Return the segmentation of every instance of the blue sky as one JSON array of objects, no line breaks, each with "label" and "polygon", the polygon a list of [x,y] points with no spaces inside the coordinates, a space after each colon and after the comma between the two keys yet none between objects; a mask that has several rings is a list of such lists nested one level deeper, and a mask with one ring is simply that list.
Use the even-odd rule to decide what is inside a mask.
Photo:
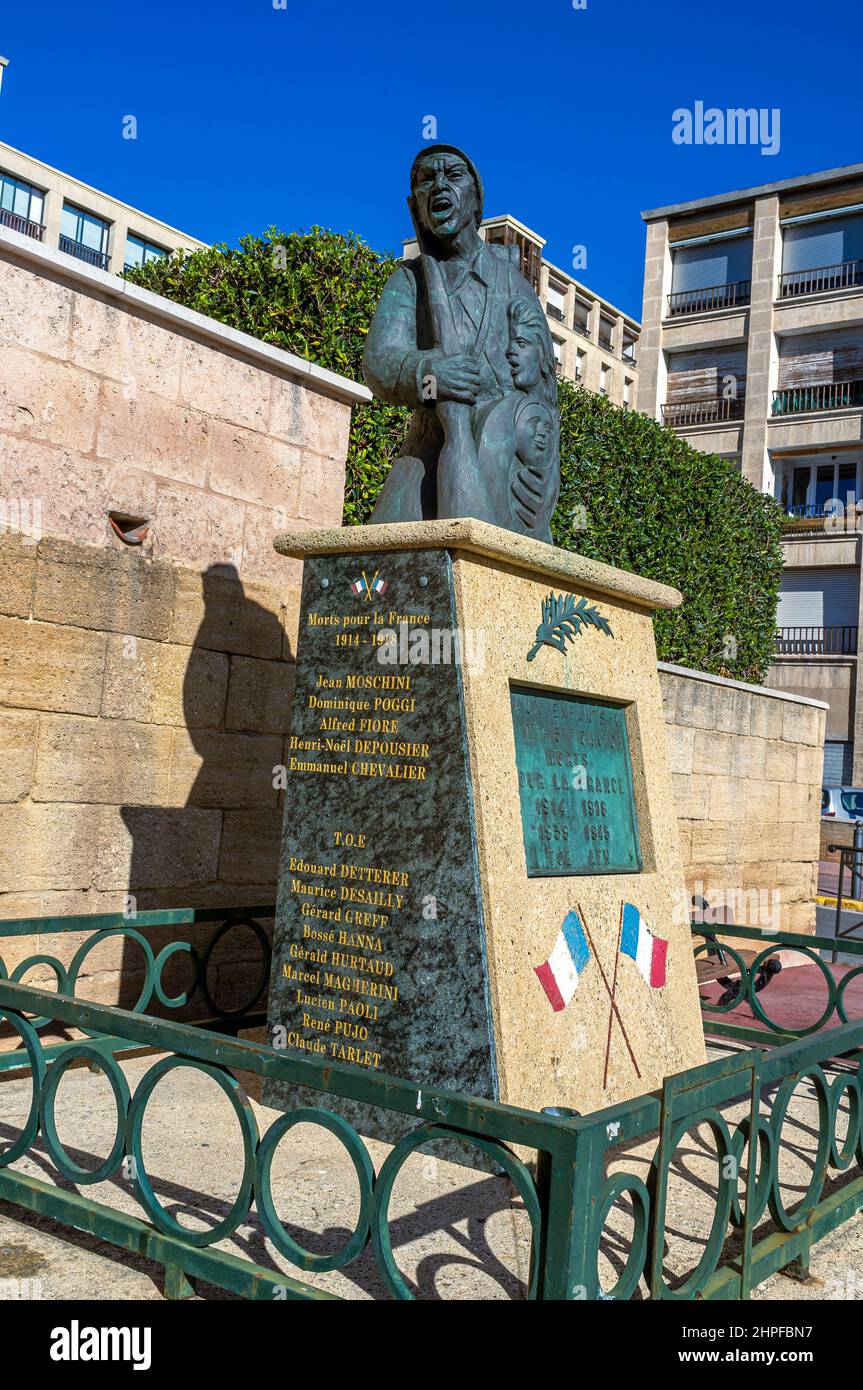
[{"label": "blue sky", "polygon": [[[586,9],[574,9],[573,0],[362,0],[288,0],[281,10],[270,0],[139,0],[88,0],[84,8],[52,0],[28,6],[7,1],[0,16],[0,52],[10,59],[0,94],[0,138],[205,240],[228,240],[274,223],[288,229],[318,224],[357,232],[378,249],[397,248],[410,230],[404,200],[408,163],[423,141],[423,116],[436,117],[439,139],[466,147],[484,175],[487,214],[509,211],[546,237],[548,259],[570,269],[574,245],[587,247],[587,265],[577,277],[630,313],[640,314],[644,232],[640,209],[863,160],[859,106],[860,0],[730,0],[703,7],[694,0],[586,0]],[[768,157],[752,146],[674,144],[671,113],[698,101],[708,107],[780,110],[780,152]],[[122,139],[123,116],[137,118],[138,140]]]}]

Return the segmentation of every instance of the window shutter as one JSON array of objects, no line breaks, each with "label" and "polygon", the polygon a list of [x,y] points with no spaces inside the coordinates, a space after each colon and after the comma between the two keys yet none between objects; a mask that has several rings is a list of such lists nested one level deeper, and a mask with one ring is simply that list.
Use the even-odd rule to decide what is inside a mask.
[{"label": "window shutter", "polygon": [[850,261],[863,259],[863,216],[858,215],[791,226],[784,228],[782,268],[784,273],[810,270],[837,265]]},{"label": "window shutter", "polygon": [[812,570],[786,570],[782,575],[777,616],[777,627],[799,627],[803,626],[826,627],[857,626],[859,598],[859,572],[853,565]]},{"label": "window shutter", "polygon": [[698,290],[745,281],[751,278],[752,238],[747,236],[698,246],[684,247],[674,251],[673,260],[672,293]]}]

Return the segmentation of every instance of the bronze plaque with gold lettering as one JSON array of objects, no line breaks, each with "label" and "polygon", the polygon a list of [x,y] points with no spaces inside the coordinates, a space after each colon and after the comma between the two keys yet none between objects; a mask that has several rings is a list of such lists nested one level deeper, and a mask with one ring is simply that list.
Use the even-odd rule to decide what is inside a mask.
[{"label": "bronze plaque with gold lettering", "polygon": [[514,687],[511,696],[524,844],[528,877],[641,872],[642,867],[625,708],[612,703],[538,689]]}]

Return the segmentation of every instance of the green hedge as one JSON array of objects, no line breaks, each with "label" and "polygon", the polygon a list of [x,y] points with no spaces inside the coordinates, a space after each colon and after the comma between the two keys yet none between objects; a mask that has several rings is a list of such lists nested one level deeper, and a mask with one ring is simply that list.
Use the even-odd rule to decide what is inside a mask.
[{"label": "green hedge", "polygon": [[551,526],[557,544],[675,586],[685,594],[682,608],[655,615],[655,631],[660,659],[744,680],[761,681],[773,651],[777,594],[782,569],[781,536],[783,513],[775,500],[754,489],[728,460],[696,450],[647,416],[612,405],[606,398],[560,381],[562,497]]},{"label": "green hedge", "polygon": [[[746,680],[761,680],[772,652],[777,592],[782,565],[780,541],[782,514],[776,502],[749,486],[727,460],[695,450],[647,416],[615,407],[603,397],[560,382],[562,487],[560,503],[552,524],[556,544],[679,587],[686,597],[682,608],[655,617],[657,645],[662,659]],[[135,283],[355,380],[360,380],[365,333],[395,258],[379,256],[354,234],[343,235],[314,227],[309,233],[268,231],[264,237],[243,236],[237,249],[223,245],[154,262],[128,274]],[[367,521],[388,468],[405,434],[407,411],[378,402],[354,407],[347,470],[344,518],[347,525]]]}]

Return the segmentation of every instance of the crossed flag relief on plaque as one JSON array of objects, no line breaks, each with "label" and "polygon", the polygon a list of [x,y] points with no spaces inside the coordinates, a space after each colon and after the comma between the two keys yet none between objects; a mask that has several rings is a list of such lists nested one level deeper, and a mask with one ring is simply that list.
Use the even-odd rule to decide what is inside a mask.
[{"label": "crossed flag relief on plaque", "polygon": [[388,587],[388,582],[380,576],[380,571],[376,571],[370,580],[363,569],[360,576],[353,580],[350,586],[351,590],[355,595],[364,597],[370,603],[374,594],[382,596]]},{"label": "crossed flag relief on plaque", "polygon": [[594,958],[610,1002],[603,1085],[607,1085],[613,1023],[617,1021],[636,1074],[640,1079],[641,1073],[616,1001],[618,970],[621,956],[630,957],[646,984],[653,989],[662,988],[666,982],[667,940],[654,935],[635,906],[622,902],[621,907],[617,950],[611,984],[596,951],[581,906],[567,913],[549,958],[534,970],[554,1011],[559,1012],[567,1007],[590,961]]}]

